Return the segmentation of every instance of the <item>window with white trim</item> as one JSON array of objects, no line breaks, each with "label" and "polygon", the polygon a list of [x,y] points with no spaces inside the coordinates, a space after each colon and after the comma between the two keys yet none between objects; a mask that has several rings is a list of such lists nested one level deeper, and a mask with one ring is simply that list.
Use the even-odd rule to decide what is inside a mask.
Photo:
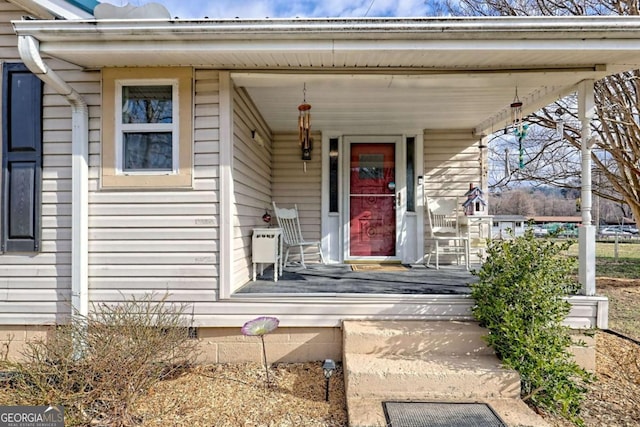
[{"label": "window with white trim", "polygon": [[178,84],[176,80],[147,82],[141,81],[118,81],[116,85],[116,104],[117,108],[116,117],[120,119],[116,123],[117,151],[117,167],[119,173],[136,173],[151,174],[176,173],[179,157],[179,151],[177,145],[179,141],[178,129],[179,125],[178,109],[173,107],[178,104]]},{"label": "window with white trim", "polygon": [[103,188],[139,188],[191,187],[193,171],[192,104],[192,90],[193,72],[189,67],[164,68],[103,69],[103,124],[101,184]]}]

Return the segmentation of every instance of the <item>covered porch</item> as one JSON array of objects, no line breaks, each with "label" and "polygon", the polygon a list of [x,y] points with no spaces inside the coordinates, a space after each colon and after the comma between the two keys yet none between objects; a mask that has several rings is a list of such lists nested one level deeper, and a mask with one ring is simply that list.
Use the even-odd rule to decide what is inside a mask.
[{"label": "covered porch", "polygon": [[[210,288],[184,296],[186,302],[195,300],[198,321],[208,325],[238,325],[249,313],[274,314],[290,325],[337,326],[346,316],[438,318],[468,317],[472,301],[464,294],[311,293],[279,295],[277,285],[269,292],[241,292],[251,276],[251,230],[264,225],[261,218],[273,201],[284,206],[298,205],[307,238],[320,240],[332,266],[365,259],[415,264],[425,260],[425,198],[463,195],[471,182],[487,190],[486,136],[510,126],[510,105],[518,94],[524,116],[568,94],[578,93],[579,115],[583,130],[582,225],[580,239],[580,278],[583,296],[571,300],[587,308],[575,315],[577,325],[592,325],[606,317],[605,304],[595,295],[595,231],[591,216],[590,121],[594,113],[593,84],[597,79],[640,65],[640,21],[632,17],[489,18],[228,20],[57,21],[22,21],[13,23],[32,70],[45,77],[51,74],[39,55],[71,63],[90,71],[137,67],[151,80],[158,68],[183,68],[190,77],[183,117],[194,117],[189,136],[178,141],[193,151],[192,182],[184,188],[166,193],[172,203],[187,194],[189,203],[203,203],[207,217],[192,218],[181,210],[177,219],[189,218],[177,232],[186,245],[166,245],[176,250],[170,257],[177,271],[204,266],[209,270],[197,277]],[[375,219],[389,228],[389,253],[371,256],[353,251],[351,157],[359,157],[375,177],[380,153],[355,149],[377,147],[393,158],[395,175],[387,182],[390,216]],[[73,190],[73,274],[74,294],[86,296],[89,282],[88,260],[83,250],[89,246],[88,129],[86,125],[73,127],[74,164],[72,182],[84,186]],[[313,141],[310,155],[302,153],[297,131],[298,105],[311,104]],[[206,227],[212,243],[204,253],[193,235],[193,225]],[[101,144],[91,145],[97,159]],[[90,191],[100,193],[99,183]],[[164,277],[151,282],[164,284]]]}]

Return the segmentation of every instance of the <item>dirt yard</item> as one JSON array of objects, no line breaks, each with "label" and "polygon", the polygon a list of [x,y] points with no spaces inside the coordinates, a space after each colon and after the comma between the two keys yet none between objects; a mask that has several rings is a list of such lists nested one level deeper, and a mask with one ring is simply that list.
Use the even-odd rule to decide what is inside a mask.
[{"label": "dirt yard", "polygon": [[200,427],[211,426],[228,427],[242,426],[287,427],[293,426],[316,427],[338,427],[347,425],[343,376],[340,366],[330,381],[329,402],[325,400],[325,381],[320,362],[314,363],[275,365],[270,371],[272,385],[267,388],[264,366],[257,364],[218,365],[200,367],[171,380],[163,382],[156,387],[139,409],[144,421],[143,426],[179,426]]},{"label": "dirt yard", "polygon": [[[596,336],[596,369],[597,381],[589,385],[589,392],[582,409],[585,423],[589,427],[628,427],[640,425],[640,346],[604,332],[598,332]],[[597,292],[609,298],[609,328],[640,341],[640,279],[598,277],[596,283]],[[547,416],[549,422],[556,427],[572,426],[572,424],[558,418]]]},{"label": "dirt yard", "polygon": [[[599,331],[596,336],[597,353],[596,358],[597,374],[597,381],[589,385],[589,391],[582,409],[582,415],[587,427],[631,427],[640,425],[640,347],[617,337]],[[557,417],[547,416],[547,420],[555,427],[568,427],[574,425]]]},{"label": "dirt yard", "polygon": [[[330,381],[329,402],[325,401],[325,383],[320,363],[312,363],[275,365],[271,369],[272,384],[266,388],[264,367],[259,364],[220,365],[198,367],[158,384],[144,399],[137,411],[143,426],[227,427],[248,426],[281,427],[297,426],[314,427],[338,427],[347,425],[343,376],[340,367]],[[629,427],[640,425],[640,346],[603,332],[598,332],[596,336],[597,344],[597,381],[589,386],[589,392],[583,408],[583,415],[587,426]],[[606,279],[598,279],[598,291],[610,297],[610,328],[640,339],[640,279]],[[546,415],[547,420],[555,427],[566,427],[572,425],[561,419]],[[0,403],[7,400],[7,390],[0,390]]]},{"label": "dirt yard", "polygon": [[640,341],[640,278],[636,279],[612,278],[598,277],[596,286],[597,292],[607,296],[609,299],[609,329],[617,331],[634,338]]},{"label": "dirt yard", "polygon": [[[275,386],[265,388],[265,375],[263,367],[257,364],[225,365],[202,367],[160,384],[153,391],[139,409],[145,420],[144,426],[188,426],[193,427],[216,426],[253,426],[286,427],[292,426],[335,427],[347,425],[342,372],[340,368],[330,383],[330,401],[325,402],[325,385],[320,363],[286,364],[275,366],[271,372],[275,378]],[[640,348],[636,345],[600,331],[597,336],[597,381],[590,385],[588,396],[583,408],[583,414],[587,427],[628,427],[640,425]],[[567,427],[573,425],[554,416],[544,415],[554,427]]]},{"label": "dirt yard", "polygon": [[[200,368],[159,385],[141,407],[146,426],[270,426],[277,427],[300,426],[335,427],[347,425],[343,377],[340,368],[330,383],[330,402],[325,402],[325,385],[320,363],[288,364],[275,366],[271,372],[275,378],[275,385],[266,389],[264,368],[258,364],[226,365]],[[597,381],[589,385],[589,391],[582,413],[588,427],[628,427],[640,425],[640,347],[622,339],[599,331],[596,336],[597,344]],[[640,339],[640,279],[598,278],[597,290],[610,298],[610,328]],[[554,416],[544,415],[554,427],[565,427],[573,425]]]}]

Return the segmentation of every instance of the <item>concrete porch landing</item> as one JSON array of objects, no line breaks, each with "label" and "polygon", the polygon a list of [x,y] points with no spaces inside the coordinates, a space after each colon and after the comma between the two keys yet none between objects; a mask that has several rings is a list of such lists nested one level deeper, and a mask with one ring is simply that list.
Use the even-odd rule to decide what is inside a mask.
[{"label": "concrete porch landing", "polygon": [[382,406],[382,401],[430,401],[453,402],[479,402],[489,404],[509,426],[525,426],[548,427],[547,423],[523,403],[520,398],[520,379],[515,371],[504,369],[492,349],[487,346],[480,337],[488,332],[473,322],[431,321],[343,321],[343,359],[349,427],[370,427],[387,426]]}]

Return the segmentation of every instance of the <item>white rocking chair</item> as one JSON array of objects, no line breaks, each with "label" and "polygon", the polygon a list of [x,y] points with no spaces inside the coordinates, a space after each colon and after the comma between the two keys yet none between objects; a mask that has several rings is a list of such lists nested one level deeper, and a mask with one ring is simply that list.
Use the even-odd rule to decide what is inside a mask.
[{"label": "white rocking chair", "polygon": [[294,246],[299,247],[300,251],[301,264],[303,268],[307,268],[304,261],[304,246],[315,246],[318,250],[320,259],[322,264],[325,264],[320,241],[307,241],[303,238],[299,219],[297,205],[294,205],[294,208],[290,209],[284,208],[278,208],[274,201],[273,203],[274,211],[280,228],[282,229],[282,233],[286,250],[284,260],[285,267],[287,264],[290,248]]},{"label": "white rocking chair", "polygon": [[459,226],[460,222],[460,211],[458,208],[460,205],[457,198],[445,198],[431,199],[427,198],[426,202],[428,208],[429,236],[427,239],[433,241],[433,249],[428,253],[427,266],[430,263],[432,254],[435,252],[435,267],[439,270],[440,262],[440,255],[451,255],[455,257],[459,266],[460,260],[464,256],[466,270],[470,270],[470,240],[468,234],[462,234]]}]

